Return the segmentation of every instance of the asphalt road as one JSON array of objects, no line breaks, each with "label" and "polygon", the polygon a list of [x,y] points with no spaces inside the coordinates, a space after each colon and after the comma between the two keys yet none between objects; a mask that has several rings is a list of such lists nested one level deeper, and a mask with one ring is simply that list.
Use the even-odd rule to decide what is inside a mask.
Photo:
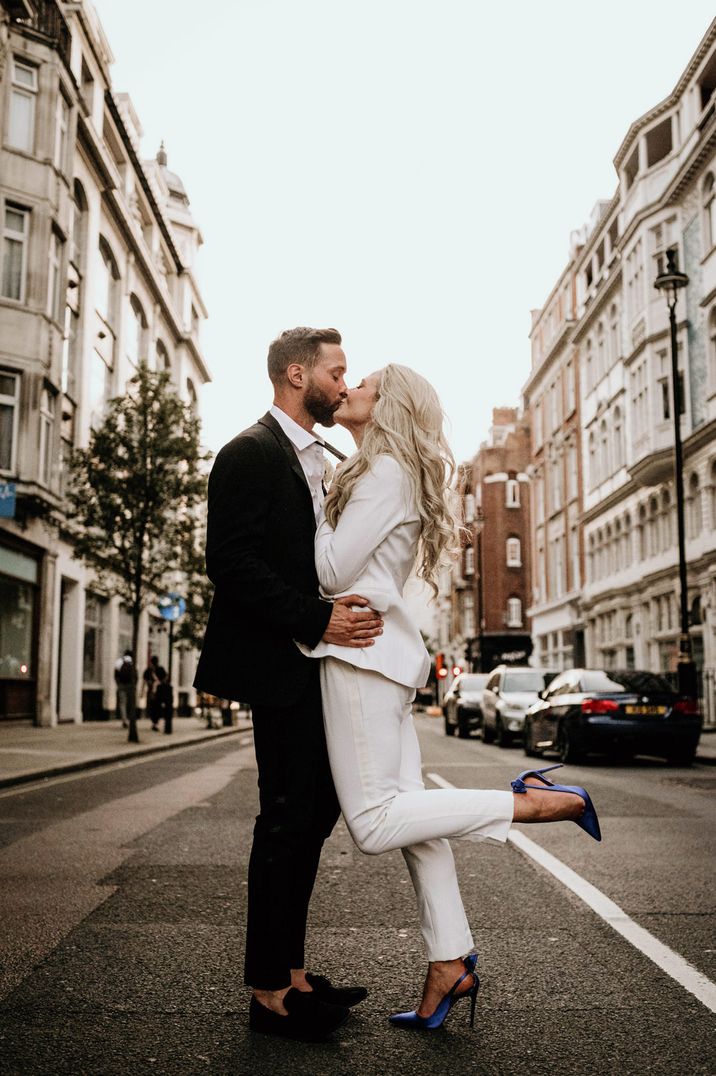
[{"label": "asphalt road", "polygon": [[[0,793],[0,1074],[234,1074],[264,1076],[286,1070],[293,1076],[421,1076],[425,1074],[691,1074],[716,1072],[712,1012],[515,845],[454,843],[464,898],[477,943],[482,984],[474,1033],[458,1005],[443,1031],[416,1035],[389,1027],[386,1015],[417,1002],[424,964],[412,892],[400,852],[369,858],[357,852],[341,822],[326,847],[313,903],[310,931],[310,966],[337,981],[367,984],[371,995],[330,1045],[310,1046],[250,1035],[246,1026],[248,998],[241,981],[246,866],[256,805],[255,772],[249,735]],[[589,787],[599,811],[605,840],[599,846],[571,823],[520,829],[621,907],[631,919],[709,978],[716,979],[714,920],[714,768],[673,769],[657,761],[633,765],[570,767],[569,780]],[[521,751],[444,738],[440,719],[418,718],[426,772],[457,786],[504,787],[528,763]]]}]

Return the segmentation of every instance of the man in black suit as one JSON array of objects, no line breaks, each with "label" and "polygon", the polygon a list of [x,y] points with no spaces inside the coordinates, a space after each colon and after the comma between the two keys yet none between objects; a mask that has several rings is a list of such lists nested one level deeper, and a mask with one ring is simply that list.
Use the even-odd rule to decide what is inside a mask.
[{"label": "man in black suit", "polygon": [[334,413],[346,395],[346,362],[338,330],[298,328],[284,332],[269,346],[268,370],[274,389],[274,405],[262,419],[232,440],[217,455],[209,481],[207,573],[216,587],[194,686],[203,693],[251,702],[260,799],[249,868],[245,982],[253,988],[249,1025],[256,1030],[303,1039],[322,1039],[347,1018],[348,1006],[366,997],[363,988],[335,988],[323,977],[304,973],[304,947],[307,913],[323,842],[334,827],[339,811],[328,762],[323,726],[318,661],[302,656],[294,639],[312,647],[322,640],[352,647],[371,646],[383,623],[364,598],[354,594],[331,603],[320,598],[314,559],[315,524],[324,494],[322,441],[313,431],[314,422],[331,427]]}]

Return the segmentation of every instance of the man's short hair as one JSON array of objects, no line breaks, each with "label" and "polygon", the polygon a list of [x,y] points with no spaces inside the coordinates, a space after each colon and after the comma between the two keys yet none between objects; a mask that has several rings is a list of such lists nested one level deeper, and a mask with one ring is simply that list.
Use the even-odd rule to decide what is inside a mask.
[{"label": "man's short hair", "polygon": [[288,364],[297,363],[310,369],[316,364],[321,343],[327,343],[340,345],[342,341],[341,334],[334,328],[321,329],[306,327],[297,327],[281,333],[269,346],[267,363],[269,378],[275,386],[285,380]]}]

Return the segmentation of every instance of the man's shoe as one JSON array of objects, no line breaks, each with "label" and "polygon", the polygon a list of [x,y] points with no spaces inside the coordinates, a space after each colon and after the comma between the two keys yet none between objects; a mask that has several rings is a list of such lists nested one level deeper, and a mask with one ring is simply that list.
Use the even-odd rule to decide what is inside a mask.
[{"label": "man's shoe", "polygon": [[249,1009],[249,1026],[251,1030],[286,1038],[309,1042],[322,1042],[333,1032],[348,1020],[350,1013],[348,1008],[327,1003],[308,992],[303,993],[293,988],[284,996],[284,1005],[288,1012],[286,1016],[273,1012],[252,996]]},{"label": "man's shoe", "polygon": [[334,1005],[351,1007],[363,1001],[368,996],[368,990],[363,987],[334,987],[327,978],[323,976],[306,973],[306,980],[311,985],[313,992],[320,1000]]}]

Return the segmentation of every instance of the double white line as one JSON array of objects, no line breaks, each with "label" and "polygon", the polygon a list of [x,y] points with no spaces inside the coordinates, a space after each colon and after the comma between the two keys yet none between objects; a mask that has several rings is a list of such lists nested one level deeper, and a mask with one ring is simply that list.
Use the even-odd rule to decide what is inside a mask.
[{"label": "double white line", "polygon": [[[512,828],[508,835],[508,840],[523,853],[544,868],[595,912],[599,917],[713,1012],[716,1012],[716,985],[687,961],[630,918],[619,906],[598,889],[518,830]],[[457,787],[436,773],[427,773],[429,780],[440,787],[451,789]]]}]

